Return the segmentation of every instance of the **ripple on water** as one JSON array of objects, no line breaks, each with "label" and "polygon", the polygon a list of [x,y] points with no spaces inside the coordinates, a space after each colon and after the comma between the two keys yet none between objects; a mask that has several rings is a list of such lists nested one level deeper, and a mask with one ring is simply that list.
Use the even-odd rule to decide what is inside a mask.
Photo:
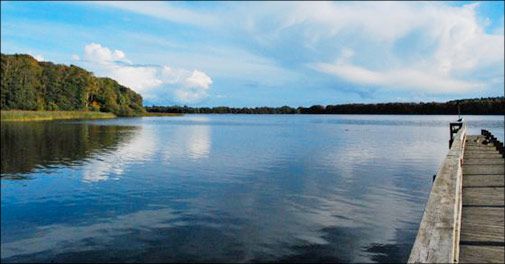
[{"label": "ripple on water", "polygon": [[[230,262],[405,262],[413,242],[432,183],[432,179],[447,151],[447,124],[455,118],[451,116],[361,116],[348,115],[324,116],[275,116],[188,115],[174,118],[144,118],[52,123],[40,123],[33,125],[2,126],[1,218],[1,257],[3,262],[77,262],[81,261],[108,262],[136,261],[141,262],[189,261]],[[480,127],[503,130],[503,117],[471,117],[467,119],[472,130]],[[14,135],[12,144],[2,144],[5,134]],[[41,142],[54,142],[47,146]]]}]

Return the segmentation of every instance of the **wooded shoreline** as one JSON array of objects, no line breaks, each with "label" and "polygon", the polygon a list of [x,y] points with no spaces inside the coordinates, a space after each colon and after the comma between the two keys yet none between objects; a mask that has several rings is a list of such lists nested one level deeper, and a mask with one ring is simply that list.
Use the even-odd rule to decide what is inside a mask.
[{"label": "wooded shoreline", "polygon": [[301,107],[294,108],[289,106],[275,107],[240,107],[242,108],[224,106],[212,107],[165,106],[145,106],[145,110],[150,113],[176,113],[199,114],[364,114],[371,115],[375,114],[388,115],[457,115],[458,113],[466,115],[501,115],[505,114],[505,97],[490,97],[486,98],[478,98],[472,99],[454,100],[446,102],[437,102],[401,103],[397,102],[389,103],[367,104],[358,104],[320,105],[315,105],[308,107]]}]

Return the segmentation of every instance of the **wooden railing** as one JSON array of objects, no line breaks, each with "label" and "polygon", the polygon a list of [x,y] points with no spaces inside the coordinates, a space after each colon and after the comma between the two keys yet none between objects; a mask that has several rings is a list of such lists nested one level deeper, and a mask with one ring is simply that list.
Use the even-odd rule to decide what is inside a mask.
[{"label": "wooden railing", "polygon": [[461,222],[462,194],[462,164],[466,134],[466,124],[462,122],[456,134],[453,138],[452,132],[456,132],[451,125],[451,146],[449,152],[438,171],[435,178],[423,216],[417,236],[408,261],[410,263],[453,263],[458,262],[459,250],[459,233]]}]

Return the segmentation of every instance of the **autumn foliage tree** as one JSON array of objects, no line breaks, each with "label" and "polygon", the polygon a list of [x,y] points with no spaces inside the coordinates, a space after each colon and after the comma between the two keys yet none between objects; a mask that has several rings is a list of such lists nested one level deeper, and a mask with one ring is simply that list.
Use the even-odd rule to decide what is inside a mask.
[{"label": "autumn foliage tree", "polygon": [[16,54],[12,55],[1,54],[1,82],[0,105],[1,109],[40,110],[79,110],[111,112],[120,116],[134,116],[143,113],[142,97],[130,89],[121,85],[109,78],[96,78],[92,73],[74,65],[67,66],[48,62],[39,62],[29,55]]}]

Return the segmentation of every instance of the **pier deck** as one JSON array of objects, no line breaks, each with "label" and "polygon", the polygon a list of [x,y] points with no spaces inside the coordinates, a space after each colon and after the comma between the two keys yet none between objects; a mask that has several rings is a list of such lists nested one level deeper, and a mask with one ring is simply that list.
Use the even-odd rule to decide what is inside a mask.
[{"label": "pier deck", "polygon": [[504,221],[505,215],[504,200],[505,166],[503,157],[493,145],[485,144],[486,140],[484,136],[467,136],[465,144],[463,160],[463,181],[461,226],[459,248],[459,262],[464,263],[504,263],[505,241]]},{"label": "pier deck", "polygon": [[486,130],[482,130],[482,135],[467,135],[465,123],[450,123],[450,150],[434,178],[433,185],[408,262],[417,263],[505,263],[505,231],[504,227],[505,209],[504,189],[505,175],[504,145]]}]

